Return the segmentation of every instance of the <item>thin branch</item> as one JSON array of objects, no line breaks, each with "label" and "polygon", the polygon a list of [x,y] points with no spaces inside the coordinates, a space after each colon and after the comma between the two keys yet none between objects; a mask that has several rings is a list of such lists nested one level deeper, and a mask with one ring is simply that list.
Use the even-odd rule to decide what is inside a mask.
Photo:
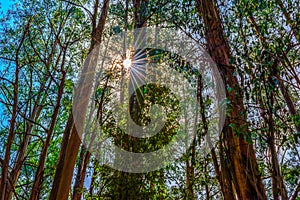
[{"label": "thin branch", "polygon": [[70,4],[81,8],[83,9],[88,13],[90,17],[93,17],[93,14],[86,8],[82,5],[72,2],[68,0],[62,0],[62,1]]}]

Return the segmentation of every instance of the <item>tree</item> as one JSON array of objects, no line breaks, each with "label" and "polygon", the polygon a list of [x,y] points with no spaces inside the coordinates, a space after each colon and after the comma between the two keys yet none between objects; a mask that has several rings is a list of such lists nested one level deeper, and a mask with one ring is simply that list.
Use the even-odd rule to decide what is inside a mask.
[{"label": "tree", "polygon": [[[226,1],[182,0],[135,0],[131,1],[67,0],[21,0],[11,3],[7,11],[0,13],[0,173],[0,197],[5,200],[16,199],[228,199],[297,199],[300,185],[299,172],[300,93],[299,26],[298,0],[271,0],[267,1],[249,0]],[[129,133],[137,130],[129,126],[127,132],[118,126],[121,121],[115,117],[112,108],[116,102],[114,93],[128,71],[122,64],[125,59],[134,57],[139,53],[144,53],[139,62],[145,64],[156,64],[175,69],[182,74],[196,78],[191,84],[197,89],[195,95],[198,99],[197,122],[193,124],[195,136],[191,144],[185,144],[186,150],[182,157],[166,164],[163,168],[149,172],[136,174],[116,170],[104,165],[96,152],[91,147],[94,140],[102,153],[102,136],[124,150],[135,152],[152,152],[169,143],[176,134],[180,134],[178,115],[180,102],[173,98],[172,91],[155,84],[147,84],[138,88],[130,98],[130,117],[138,124],[143,126],[152,121],[149,110],[153,104],[160,104],[165,108],[168,119],[163,129],[155,136],[145,139],[133,137]],[[170,51],[147,48],[140,51],[138,45],[129,54],[125,39],[119,48],[120,66],[114,69],[114,64],[107,64],[107,73],[101,78],[95,76],[95,84],[82,89],[81,84],[92,82],[86,72],[95,72],[96,55],[110,45],[109,41],[117,35],[138,28],[145,28],[141,35],[134,34],[133,39],[138,43],[144,42],[146,33],[155,30],[155,43],[159,42],[160,30],[169,29],[183,33],[190,39],[205,47],[216,64],[226,88],[226,99],[220,102],[220,106],[227,105],[225,125],[216,146],[208,133],[210,125],[215,122],[212,106],[215,105],[213,92],[208,89],[211,85],[205,81],[209,76],[196,74],[188,61]],[[140,71],[139,79],[153,74],[149,71]],[[211,148],[209,154],[203,155],[202,148],[205,144]],[[98,126],[86,124],[93,115]],[[188,112],[184,114],[185,123],[192,118]],[[108,149],[105,153],[116,155],[115,149]],[[127,92],[118,94],[121,100]],[[100,127],[103,135],[98,136]],[[208,144],[202,143],[205,137]],[[171,77],[167,75],[162,79]]]},{"label": "tree", "polygon": [[[230,110],[227,116],[223,132],[226,151],[226,155],[230,164],[232,167],[230,171],[231,180],[224,180],[229,184],[224,186],[231,189],[227,192],[238,196],[241,199],[267,199],[266,196],[264,186],[261,179],[253,146],[250,141],[246,140],[248,132],[248,128],[245,110],[243,104],[243,99],[240,86],[237,79],[234,75],[235,67],[230,63],[230,59],[232,56],[228,43],[225,38],[220,18],[216,7],[213,2],[197,0],[199,11],[206,26],[206,38],[208,51],[213,59],[216,63],[221,74],[224,82],[227,87],[232,88],[231,92],[227,90],[227,95],[229,102]],[[232,191],[231,184],[233,181],[236,194]],[[223,196],[228,199],[233,197],[226,197],[226,192]],[[224,165],[222,171],[226,171]]]},{"label": "tree", "polygon": [[[68,121],[64,134],[62,146],[62,149],[60,153],[60,157],[56,172],[52,190],[51,189],[50,199],[68,199],[68,192],[70,188],[71,184],[73,171],[75,164],[77,156],[78,151],[80,146],[80,139],[73,121],[72,113],[70,113]],[[99,48],[99,44],[101,43],[101,39],[104,28],[105,22],[107,15],[109,3],[109,0],[105,0],[101,10],[101,15],[98,20],[98,24],[96,24],[98,9],[99,3],[97,0],[94,6],[93,21],[94,28],[92,28],[91,43],[88,57],[84,64],[81,76],[79,82],[84,81],[87,71],[91,71],[90,68],[92,69],[95,68],[97,52],[97,48]],[[91,91],[91,85],[90,88],[85,88],[85,91],[82,91],[82,97],[88,97]],[[81,108],[80,112],[86,113],[87,105],[86,101],[86,105]],[[91,51],[96,48],[95,52]],[[92,61],[90,64],[90,60]]]}]

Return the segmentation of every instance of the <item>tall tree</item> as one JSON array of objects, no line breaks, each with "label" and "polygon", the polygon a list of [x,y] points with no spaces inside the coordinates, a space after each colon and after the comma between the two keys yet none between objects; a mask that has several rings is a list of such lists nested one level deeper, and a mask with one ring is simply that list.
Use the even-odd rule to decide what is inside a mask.
[{"label": "tall tree", "polygon": [[[81,141],[73,121],[72,112],[70,114],[67,125],[64,133],[62,146],[60,154],[60,158],[58,163],[52,190],[49,199],[68,199],[70,189],[75,165],[77,156],[80,146]],[[95,49],[93,48],[99,49],[106,19],[108,11],[109,4],[109,0],[105,0],[102,7],[100,16],[97,22],[97,18],[99,2],[97,0],[94,6],[94,12],[92,18],[93,18],[92,25],[93,23],[91,38],[90,53]],[[97,53],[93,53],[88,55],[88,57],[85,62],[82,70],[82,74],[79,80],[80,84],[86,80],[87,72],[95,71]],[[83,99],[87,101],[86,97],[90,95],[92,87],[90,84],[89,87],[80,90]],[[86,113],[88,101],[81,108],[81,113]]]},{"label": "tall tree", "polygon": [[[248,128],[246,114],[243,103],[243,98],[237,77],[234,76],[235,68],[230,62],[232,55],[228,42],[225,37],[218,9],[216,6],[214,1],[197,0],[199,13],[201,16],[205,25],[205,35],[208,51],[212,58],[216,63],[221,74],[223,80],[226,86],[233,89],[226,92],[227,97],[230,102],[230,110],[226,118],[223,132],[227,158],[230,163],[229,169],[231,173],[232,180],[226,180],[226,183],[230,184],[234,183],[235,195],[240,199],[267,199],[264,186],[261,179],[253,146],[250,141],[246,140],[248,132]],[[231,187],[231,185],[226,185],[223,187]],[[227,171],[223,167],[222,171]]]},{"label": "tall tree", "polygon": [[24,29],[15,54],[15,79],[13,85],[13,101],[12,116],[10,121],[9,134],[7,140],[6,149],[4,159],[2,162],[2,170],[0,194],[1,200],[5,200],[8,199],[10,192],[12,191],[13,185],[11,185],[9,178],[9,165],[11,157],[11,149],[15,136],[16,120],[18,113],[18,104],[19,96],[18,98],[19,90],[19,74],[21,66],[20,65],[19,58],[19,53],[24,42],[27,34],[28,34],[30,27],[32,18],[30,18],[27,23],[27,24]]}]

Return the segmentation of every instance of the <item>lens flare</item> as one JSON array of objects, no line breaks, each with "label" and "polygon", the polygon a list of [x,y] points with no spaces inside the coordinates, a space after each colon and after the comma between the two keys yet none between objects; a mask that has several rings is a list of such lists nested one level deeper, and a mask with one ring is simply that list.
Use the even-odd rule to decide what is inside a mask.
[{"label": "lens flare", "polygon": [[129,69],[131,67],[132,63],[131,59],[127,58],[123,61],[123,66],[127,69]]}]

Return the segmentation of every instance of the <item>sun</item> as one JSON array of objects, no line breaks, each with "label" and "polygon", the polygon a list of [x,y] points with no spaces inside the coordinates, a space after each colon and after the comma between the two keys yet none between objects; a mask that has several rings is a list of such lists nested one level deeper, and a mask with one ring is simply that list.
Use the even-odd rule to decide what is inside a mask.
[{"label": "sun", "polygon": [[123,66],[127,69],[129,69],[131,67],[132,63],[131,59],[127,58],[123,61]]}]

